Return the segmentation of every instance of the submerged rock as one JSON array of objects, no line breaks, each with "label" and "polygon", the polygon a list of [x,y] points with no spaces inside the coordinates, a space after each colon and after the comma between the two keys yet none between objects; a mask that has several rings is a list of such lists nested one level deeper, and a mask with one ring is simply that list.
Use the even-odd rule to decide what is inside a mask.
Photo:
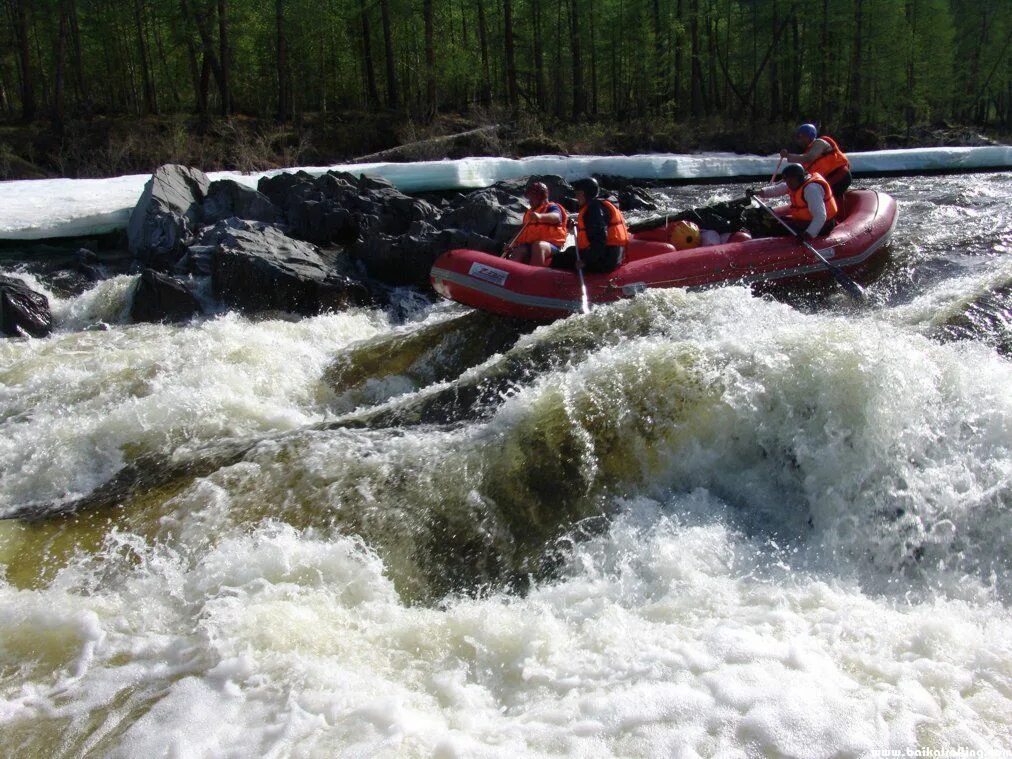
[{"label": "submerged rock", "polygon": [[28,335],[38,338],[48,336],[52,330],[52,318],[48,298],[44,295],[36,292],[27,286],[22,280],[0,275],[0,332],[6,336]]},{"label": "submerged rock", "polygon": [[149,269],[144,269],[133,292],[130,314],[134,322],[183,322],[202,312],[199,302],[184,282],[178,278]]},{"label": "submerged rock", "polygon": [[167,269],[173,266],[194,236],[202,219],[201,205],[210,186],[209,178],[202,171],[184,166],[169,164],[158,168],[147,183],[141,196],[131,215],[127,229],[129,250],[141,263],[154,268]]}]

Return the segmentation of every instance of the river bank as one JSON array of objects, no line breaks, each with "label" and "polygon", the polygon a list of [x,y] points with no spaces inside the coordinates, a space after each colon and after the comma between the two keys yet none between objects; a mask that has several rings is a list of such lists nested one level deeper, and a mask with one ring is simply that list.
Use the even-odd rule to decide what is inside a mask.
[{"label": "river bank", "polygon": [[[159,164],[174,163],[200,167],[205,171],[261,171],[299,165],[325,165],[347,162],[381,153],[384,161],[414,161],[475,156],[522,157],[549,154],[626,155],[657,152],[688,153],[719,151],[768,155],[785,146],[794,123],[730,123],[719,118],[692,124],[673,120],[639,119],[617,122],[550,123],[527,115],[514,122],[507,114],[492,113],[441,116],[426,124],[380,112],[309,114],[289,124],[240,116],[203,122],[190,115],[135,117],[100,117],[65,122],[61,128],[40,120],[29,125],[0,121],[0,180],[51,178],[95,178],[152,172]],[[847,150],[861,151],[900,148],[1008,144],[1010,135],[982,131],[969,125],[922,125],[900,130],[883,127],[833,130]]]}]

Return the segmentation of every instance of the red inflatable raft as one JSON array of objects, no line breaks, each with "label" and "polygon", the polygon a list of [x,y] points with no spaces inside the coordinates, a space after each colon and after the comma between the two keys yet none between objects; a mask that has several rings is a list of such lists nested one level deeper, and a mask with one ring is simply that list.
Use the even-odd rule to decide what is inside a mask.
[{"label": "red inflatable raft", "polygon": [[[679,251],[656,238],[669,239],[664,227],[635,234],[627,247],[625,261],[618,269],[607,274],[587,274],[585,278],[590,304],[606,303],[630,296],[647,288],[685,287],[694,288],[736,283],[820,281],[831,276],[825,266],[791,237],[762,238]],[[581,289],[576,272],[532,266],[469,249],[454,249],[437,258],[430,275],[433,286],[442,296],[476,308],[507,316],[547,321],[581,311]],[[846,193],[836,228],[827,237],[814,239],[813,246],[834,265],[852,276],[882,252],[894,229],[897,217],[896,200],[881,192],[857,190]]]}]

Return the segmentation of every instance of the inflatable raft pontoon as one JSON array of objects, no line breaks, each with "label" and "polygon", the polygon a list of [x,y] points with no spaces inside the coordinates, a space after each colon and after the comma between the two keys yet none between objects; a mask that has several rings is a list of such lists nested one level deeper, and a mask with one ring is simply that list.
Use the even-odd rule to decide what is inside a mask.
[{"label": "inflatable raft pontoon", "polygon": [[[668,229],[662,228],[635,233],[627,246],[624,264],[610,273],[584,275],[590,304],[608,303],[650,288],[701,288],[725,284],[780,283],[786,284],[823,280],[831,276],[826,266],[791,237],[770,237],[681,250],[661,240],[668,239]],[[472,307],[507,316],[548,321],[581,311],[581,287],[576,272],[532,266],[471,249],[454,249],[437,258],[430,275],[434,289],[443,296]],[[869,190],[856,190],[845,193],[836,228],[828,235],[811,242],[827,260],[850,276],[868,266],[883,250],[897,222],[896,201],[887,194]]]}]

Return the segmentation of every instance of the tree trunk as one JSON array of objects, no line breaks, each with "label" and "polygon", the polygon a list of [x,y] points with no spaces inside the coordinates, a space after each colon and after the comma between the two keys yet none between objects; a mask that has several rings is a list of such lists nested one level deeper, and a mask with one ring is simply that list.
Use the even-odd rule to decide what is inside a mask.
[{"label": "tree trunk", "polygon": [[90,106],[90,98],[85,86],[78,14],[75,0],[67,0],[66,7],[69,23],[69,29],[72,53],[73,77],[76,97],[78,104],[85,104],[86,108]]},{"label": "tree trunk", "polygon": [[512,12],[512,0],[503,0],[504,26],[504,40],[506,63],[506,86],[508,103],[512,111],[516,112],[518,108],[518,97],[517,74],[515,55],[515,45]]},{"label": "tree trunk", "polygon": [[426,98],[425,115],[426,119],[434,118],[437,108],[434,33],[434,0],[423,0],[424,33],[425,39],[426,85]]},{"label": "tree trunk", "polygon": [[[679,31],[679,37],[676,41],[674,49],[674,71],[673,96],[676,106],[681,110],[682,104],[682,89],[681,85],[683,76],[683,41]],[[683,0],[677,0],[676,9],[676,20],[680,27],[683,17]]]},{"label": "tree trunk", "polygon": [[203,118],[207,118],[209,107],[209,93],[212,68],[209,58],[206,53],[202,57],[199,87],[197,97],[197,106],[198,114]]},{"label": "tree trunk", "polygon": [[796,14],[792,18],[792,40],[793,54],[791,58],[793,64],[790,103],[791,116],[796,120],[800,113],[800,95],[802,79],[803,66],[805,58],[800,39],[799,23]]},{"label": "tree trunk", "polygon": [[699,7],[698,0],[689,0],[690,57],[691,61],[690,86],[690,112],[693,118],[697,120],[703,116],[702,70],[700,58],[699,29]]},{"label": "tree trunk", "polygon": [[652,0],[651,15],[654,39],[654,58],[653,65],[655,90],[653,94],[652,103],[654,112],[659,113],[665,98],[667,88],[665,79],[667,72],[664,63],[663,31],[661,21],[660,4],[659,0]]},{"label": "tree trunk", "polygon": [[229,46],[228,29],[227,0],[217,0],[219,31],[219,55],[221,71],[221,77],[219,78],[220,104],[222,116],[229,117],[232,112],[232,108],[230,84],[230,61],[231,55]]},{"label": "tree trunk", "polygon": [[[193,17],[201,42],[203,53],[204,64],[210,66],[210,70],[219,86],[219,93],[225,92],[225,75],[215,50],[215,46],[212,38],[208,21],[208,15],[209,7],[204,5],[204,0],[196,0]],[[206,90],[203,95],[206,103],[207,94]],[[223,103],[220,108],[224,111],[225,107]],[[186,0],[182,0],[185,4]]]},{"label": "tree trunk", "polygon": [[278,95],[276,117],[278,122],[284,123],[290,118],[292,111],[291,92],[289,84],[287,41],[285,31],[285,25],[284,8],[285,0],[276,0],[275,14],[276,26],[276,43],[277,49],[276,66],[276,72],[278,87]]},{"label": "tree trunk", "polygon": [[389,0],[380,0],[381,16],[385,50],[385,62],[387,85],[387,105],[394,110],[399,110],[400,102],[396,76],[395,59],[393,44]]},{"label": "tree trunk", "polygon": [[158,110],[152,78],[151,69],[144,29],[144,13],[143,0],[134,0],[134,11],[142,81],[143,103],[143,110],[145,114],[155,114]]},{"label": "tree trunk", "polygon": [[533,40],[534,74],[535,80],[534,84],[535,102],[538,108],[543,108],[545,103],[546,95],[544,87],[544,63],[541,16],[541,2],[536,2],[530,3]]},{"label": "tree trunk", "polygon": [[598,91],[597,60],[595,42],[595,14],[593,4],[593,0],[587,0],[588,6],[589,36],[590,53],[591,97],[590,109],[592,115],[596,117],[598,113]]},{"label": "tree trunk", "polygon": [[863,64],[862,55],[863,37],[862,33],[863,19],[863,0],[855,0],[855,27],[853,39],[853,46],[851,64],[851,83],[849,97],[849,104],[850,122],[852,126],[859,126],[862,118],[862,73],[861,68]]},{"label": "tree trunk", "polygon": [[154,22],[152,29],[160,64],[164,79],[168,84],[170,93],[172,97],[172,112],[178,112],[181,106],[182,100],[177,83],[172,71],[170,70],[165,48],[160,28],[162,25]]},{"label": "tree trunk", "polygon": [[194,91],[196,113],[203,118],[206,114],[207,98],[201,99],[201,64],[198,64],[197,52],[189,26],[192,21],[189,14],[189,9],[186,0],[181,0],[180,5],[182,20],[182,27],[181,32],[185,38],[188,59]]},{"label": "tree trunk", "polygon": [[570,25],[573,90],[573,118],[578,120],[585,111],[585,105],[582,56],[580,40],[579,11],[576,0],[571,0],[570,13]]},{"label": "tree trunk", "polygon": [[561,74],[562,70],[563,24],[563,7],[566,0],[557,0],[556,9],[555,40],[554,48],[555,52],[552,80],[555,105],[554,112],[557,118],[563,118],[565,113],[564,88]]},{"label": "tree trunk", "polygon": [[[769,78],[770,86],[770,93],[769,97],[770,107],[770,120],[780,117],[783,113],[782,89],[780,80],[781,74],[779,67],[779,49],[773,53],[770,62]],[[772,28],[774,32],[779,26],[779,10],[776,0],[772,1]]]},{"label": "tree trunk", "polygon": [[30,11],[30,3],[26,0],[15,0],[12,4],[12,11],[15,37],[17,46],[20,81],[22,117],[23,121],[28,122],[34,120],[36,113],[34,78],[31,65],[31,60],[28,15]]},{"label": "tree trunk", "polygon": [[[829,45],[828,34],[829,22],[828,18],[829,12],[829,0],[822,0],[822,11],[820,31],[820,44],[819,48],[820,70],[828,75],[829,69]],[[826,97],[827,87],[817,87],[818,95],[818,105],[817,110],[823,119],[833,120],[833,114],[830,114],[827,108]]]},{"label": "tree trunk", "polygon": [[482,77],[479,92],[479,102],[483,105],[488,105],[491,100],[491,80],[487,28],[484,6],[484,0],[477,0],[478,18],[478,29],[482,71]]},{"label": "tree trunk", "polygon": [[59,8],[59,18],[57,38],[55,47],[54,74],[54,93],[52,115],[54,127],[57,132],[62,131],[64,116],[64,90],[66,39],[69,23],[62,3]]},{"label": "tree trunk", "polygon": [[365,96],[367,106],[371,107],[379,104],[379,97],[377,87],[371,47],[371,30],[365,0],[359,0],[360,17],[362,24],[362,52],[366,91]]}]

